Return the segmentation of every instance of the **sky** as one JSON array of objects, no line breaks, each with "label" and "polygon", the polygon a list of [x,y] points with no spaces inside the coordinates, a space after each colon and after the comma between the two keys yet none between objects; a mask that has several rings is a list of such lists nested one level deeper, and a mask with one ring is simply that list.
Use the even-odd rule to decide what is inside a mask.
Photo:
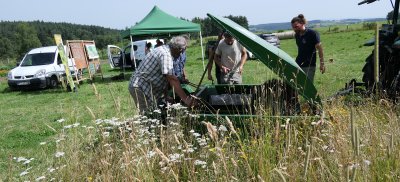
[{"label": "sky", "polygon": [[133,25],[145,17],[155,5],[166,12],[177,17],[182,17],[190,20],[195,17],[205,18],[207,13],[217,16],[225,16],[229,15],[238,16],[246,16],[250,25],[273,23],[288,22],[294,17],[302,12],[307,20],[336,20],[350,18],[385,18],[388,12],[392,10],[390,0],[383,0],[377,1],[371,4],[357,5],[361,0],[144,0],[140,1],[136,0],[67,0],[62,1],[46,0],[0,0],[0,21],[28,21],[41,20],[47,22],[63,22],[87,25],[93,25],[116,29],[124,29]]}]

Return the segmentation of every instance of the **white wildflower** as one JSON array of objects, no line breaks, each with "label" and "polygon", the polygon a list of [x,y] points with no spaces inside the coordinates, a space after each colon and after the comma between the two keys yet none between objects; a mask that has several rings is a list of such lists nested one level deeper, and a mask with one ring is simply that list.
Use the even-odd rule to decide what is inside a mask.
[{"label": "white wildflower", "polygon": [[359,166],[360,165],[356,163],[356,164],[349,165],[348,167],[350,170],[354,168],[358,168]]},{"label": "white wildflower", "polygon": [[77,127],[81,124],[79,123],[75,123],[74,122],[73,127]]},{"label": "white wildflower", "polygon": [[175,122],[170,121],[172,122],[169,123],[173,126],[179,126],[179,123]]},{"label": "white wildflower", "polygon": [[179,154],[175,153],[176,154],[170,154],[169,157],[170,161],[173,162],[178,162],[181,160],[179,159],[183,157],[183,154]]},{"label": "white wildflower", "polygon": [[193,148],[189,148],[186,150],[182,150],[183,152],[190,153],[194,152],[194,149]]},{"label": "white wildflower", "polygon": [[16,159],[17,161],[18,162],[24,161],[29,160],[24,157],[19,157]]},{"label": "white wildflower", "polygon": [[62,118],[56,121],[59,123],[61,123],[65,121],[65,120],[66,119]]},{"label": "white wildflower", "polygon": [[147,154],[147,158],[151,158],[157,153],[153,151],[149,151]]},{"label": "white wildflower", "polygon": [[23,176],[29,173],[29,171],[31,168],[30,166],[29,168],[19,174],[19,176]]},{"label": "white wildflower", "polygon": [[218,131],[227,132],[228,131],[226,127],[224,125],[220,125],[218,129]]},{"label": "white wildflower", "polygon": [[161,167],[161,172],[164,173],[165,173],[168,168],[169,167],[163,167],[162,169]]},{"label": "white wildflower", "polygon": [[103,136],[105,137],[109,137],[110,133],[111,132],[103,132]]},{"label": "white wildflower", "polygon": [[189,117],[194,118],[200,118],[200,115],[196,114],[189,114]]},{"label": "white wildflower", "polygon": [[372,163],[368,160],[364,160],[364,163],[368,166]]},{"label": "white wildflower", "polygon": [[199,160],[195,160],[194,163],[194,165],[206,165],[208,164],[204,161]]},{"label": "white wildflower", "polygon": [[53,168],[47,168],[47,170],[51,173],[55,171],[57,169]]},{"label": "white wildflower", "polygon": [[28,171],[24,171],[20,173],[19,176],[23,176],[29,173]]},{"label": "white wildflower", "polygon": [[197,138],[201,136],[201,134],[197,133],[193,133],[193,136]]},{"label": "white wildflower", "polygon": [[44,142],[40,142],[40,145],[46,145],[48,143]]},{"label": "white wildflower", "polygon": [[34,160],[34,158],[30,158],[32,159],[27,160],[22,164],[26,165],[24,164],[29,164],[30,162]]},{"label": "white wildflower", "polygon": [[46,176],[41,176],[37,178],[36,177],[35,181],[40,181],[46,178],[44,177]]},{"label": "white wildflower", "polygon": [[73,127],[73,125],[68,125],[64,126],[64,129],[69,129]]},{"label": "white wildflower", "polygon": [[95,119],[95,124],[98,125],[104,122],[103,121],[102,119],[97,119],[96,121]]},{"label": "white wildflower", "polygon": [[55,157],[59,158],[60,157],[64,156],[65,152],[56,152]]},{"label": "white wildflower", "polygon": [[197,141],[198,142],[200,146],[206,146],[207,144],[207,143],[206,139],[202,138],[198,138]]}]

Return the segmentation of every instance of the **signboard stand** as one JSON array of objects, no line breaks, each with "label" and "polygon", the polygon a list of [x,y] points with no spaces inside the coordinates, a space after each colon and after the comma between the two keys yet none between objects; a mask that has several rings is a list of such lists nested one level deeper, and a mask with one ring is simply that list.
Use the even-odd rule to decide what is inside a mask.
[{"label": "signboard stand", "polygon": [[[66,55],[65,51],[61,36],[60,34],[54,34],[54,38],[57,46],[60,57],[65,68],[66,79],[68,83],[68,85],[72,91],[76,92],[77,91],[77,87],[76,89],[69,67],[67,53]],[[67,86],[65,86],[64,89],[68,90]],[[64,84],[63,85],[64,87]]]},{"label": "signboard stand", "polygon": [[[74,58],[77,70],[76,79],[79,82],[87,79],[94,80],[94,76],[99,76],[103,79],[99,57],[94,41],[82,40],[67,40],[67,46],[70,51],[69,51],[71,59],[72,58]],[[84,73],[86,71],[88,72],[88,76],[84,77]]]}]

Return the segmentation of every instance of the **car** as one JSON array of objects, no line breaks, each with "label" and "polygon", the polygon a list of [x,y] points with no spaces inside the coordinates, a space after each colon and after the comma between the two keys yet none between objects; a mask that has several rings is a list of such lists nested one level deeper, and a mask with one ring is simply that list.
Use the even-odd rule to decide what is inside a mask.
[{"label": "car", "polygon": [[[157,44],[157,39],[149,39],[145,40],[140,40],[132,42],[131,42],[126,46],[123,49],[117,46],[113,45],[108,45],[107,47],[107,51],[109,63],[111,68],[130,68],[135,69],[140,63],[142,61],[145,59],[146,55],[145,50],[146,52],[146,44],[151,43],[151,49],[154,49],[156,44]],[[134,56],[130,54],[132,53],[131,52],[132,48],[134,52]]]},{"label": "car", "polygon": [[260,37],[268,42],[273,45],[279,48],[280,46],[280,41],[277,35],[273,34],[259,34],[259,38]]},{"label": "car", "polygon": [[[54,88],[60,83],[61,77],[65,77],[65,69],[60,56],[58,50],[57,46],[50,46],[37,48],[31,50],[25,55],[20,63],[18,63],[16,67],[8,72],[8,82],[9,88],[13,90],[17,89],[34,88]],[[73,59],[68,59],[68,63],[71,74],[75,74],[75,65]]]}]

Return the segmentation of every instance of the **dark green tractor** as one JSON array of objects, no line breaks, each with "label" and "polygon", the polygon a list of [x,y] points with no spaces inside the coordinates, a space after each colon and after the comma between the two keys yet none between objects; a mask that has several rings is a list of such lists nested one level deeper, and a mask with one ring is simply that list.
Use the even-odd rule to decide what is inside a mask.
[{"label": "dark green tractor", "polygon": [[[395,4],[391,1],[394,10],[392,20],[387,24],[383,24],[379,32],[378,38],[379,42],[378,55],[379,59],[379,72],[376,73],[374,70],[375,65],[374,61],[376,56],[374,55],[376,51],[375,48],[372,52],[366,59],[366,62],[362,70],[363,72],[363,85],[366,87],[367,93],[375,93],[378,91],[383,94],[391,98],[395,98],[399,96],[400,90],[400,37],[398,34],[400,26],[398,23],[399,4],[400,0],[395,0]],[[377,0],[365,0],[361,2],[360,1],[359,5],[365,4],[365,3],[369,4],[374,2]],[[374,39],[364,44],[364,46],[371,46],[375,45],[375,39]],[[378,74],[376,80],[374,74]]]}]

